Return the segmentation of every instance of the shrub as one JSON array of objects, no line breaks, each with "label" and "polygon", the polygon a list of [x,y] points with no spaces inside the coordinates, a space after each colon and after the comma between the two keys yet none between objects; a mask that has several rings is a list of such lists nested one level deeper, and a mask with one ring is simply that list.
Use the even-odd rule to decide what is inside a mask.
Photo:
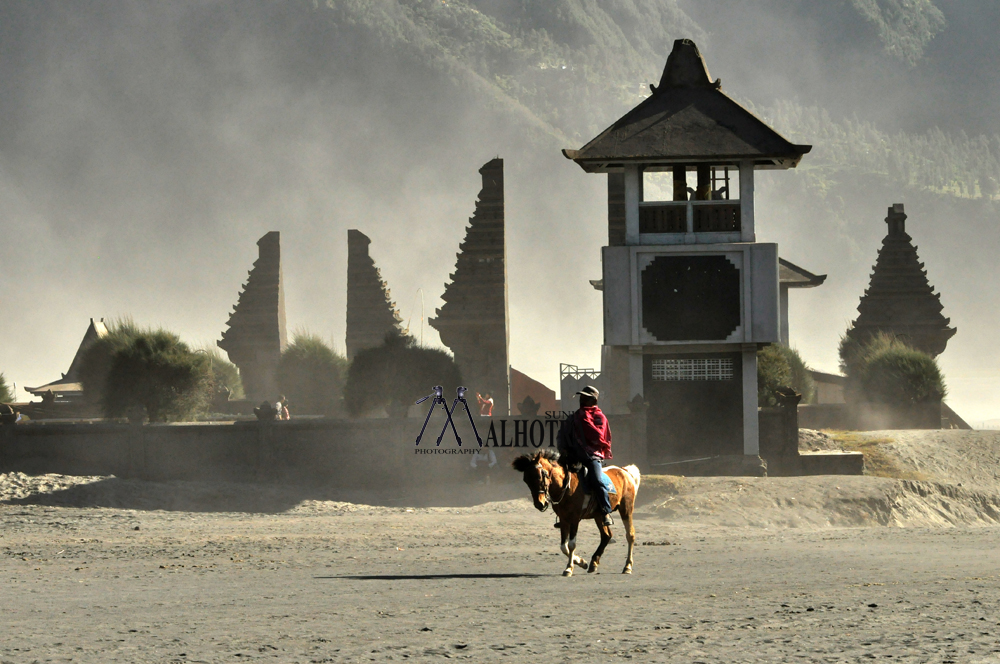
[{"label": "shrub", "polygon": [[393,402],[408,405],[428,394],[434,385],[442,385],[447,390],[453,390],[461,384],[461,374],[452,357],[446,351],[418,346],[412,337],[389,333],[381,346],[362,350],[357,353],[351,364],[344,390],[345,402],[349,413],[353,416],[363,415],[379,408],[388,408]]},{"label": "shrub", "polygon": [[778,388],[792,388],[802,395],[802,403],[808,403],[813,400],[815,393],[815,385],[807,367],[797,351],[781,344],[772,344],[757,353],[758,404],[762,406],[776,406],[780,404],[777,393]]},{"label": "shrub", "polygon": [[[238,367],[225,358],[219,348],[212,346],[207,346],[196,351],[205,355],[209,360],[213,378],[215,392],[221,392],[223,387],[228,389],[230,398],[236,400],[243,399],[245,395]],[[221,398],[225,399],[225,393]]]},{"label": "shrub", "polygon": [[778,388],[791,387],[791,369],[785,356],[777,350],[777,344],[773,344],[757,352],[757,370],[758,402],[759,406],[775,406],[779,403],[776,393]]},{"label": "shrub", "polygon": [[863,344],[859,344],[848,353],[846,366],[848,370],[847,394],[852,400],[901,406],[941,399],[947,392],[943,377],[935,359],[930,355],[913,348],[902,340],[889,334],[879,333]]},{"label": "shrub", "polygon": [[838,349],[840,360],[839,366],[841,373],[847,376],[852,373],[851,369],[857,362],[863,350],[863,345],[852,336],[845,334],[841,336]]},{"label": "shrub", "polygon": [[204,411],[211,398],[213,387],[211,363],[205,354],[194,352],[174,334],[164,330],[140,329],[129,318],[112,324],[107,335],[90,346],[85,352],[81,371],[85,396],[93,403],[99,403],[106,417],[130,416],[138,409],[143,409],[151,422],[188,420]]},{"label": "shrub", "polygon": [[116,351],[128,345],[135,336],[142,332],[130,317],[110,321],[107,325],[108,331],[107,335],[94,341],[84,352],[80,370],[80,376],[85,400],[92,406],[99,407],[103,404],[105,387],[112,357]]},{"label": "shrub", "polygon": [[14,396],[6,382],[4,375],[0,372],[0,403],[9,403],[14,401]]},{"label": "shrub", "polygon": [[281,355],[277,370],[277,382],[279,389],[289,402],[289,409],[295,413],[334,415],[341,414],[343,389],[348,363],[345,357],[338,354],[318,336],[302,332],[297,334]]},{"label": "shrub", "polygon": [[816,393],[816,386],[808,367],[797,350],[790,347],[781,345],[779,348],[789,364],[791,372],[791,387],[802,395],[802,403],[810,403],[814,402]]}]

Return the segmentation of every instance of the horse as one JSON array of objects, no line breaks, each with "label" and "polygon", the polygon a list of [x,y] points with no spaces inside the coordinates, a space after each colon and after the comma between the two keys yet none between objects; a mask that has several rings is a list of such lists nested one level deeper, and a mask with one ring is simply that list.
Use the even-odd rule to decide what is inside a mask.
[{"label": "horse", "polygon": [[[562,576],[572,576],[575,565],[588,567],[588,573],[597,572],[601,556],[612,537],[611,528],[602,525],[603,517],[597,510],[597,500],[585,493],[575,473],[569,472],[558,463],[559,454],[549,449],[535,453],[523,455],[513,461],[512,466],[516,471],[522,472],[524,481],[531,491],[534,506],[543,513],[551,504],[560,521],[561,535],[561,550],[568,558],[568,564]],[[609,498],[613,509],[617,508],[626,532],[628,552],[623,574],[632,574],[635,533],[632,516],[637,492],[640,482],[640,472],[634,464],[624,467],[610,466],[603,470],[614,484],[617,493],[610,494]],[[581,557],[575,554],[577,532],[580,521],[591,518],[595,520],[602,538],[588,565]]]}]

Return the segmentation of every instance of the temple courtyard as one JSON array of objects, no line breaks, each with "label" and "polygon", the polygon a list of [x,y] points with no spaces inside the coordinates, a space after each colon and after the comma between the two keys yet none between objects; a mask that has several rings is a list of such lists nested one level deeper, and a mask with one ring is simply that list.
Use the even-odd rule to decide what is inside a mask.
[{"label": "temple courtyard", "polygon": [[[348,495],[331,488],[149,482],[92,477],[0,475],[0,662],[236,662],[240,661],[315,662],[462,659],[477,661],[606,661],[613,657],[649,661],[825,661],[1000,662],[1000,493],[995,474],[1000,434],[987,432],[878,432],[847,440],[900,477],[692,478],[648,475],[640,490],[634,575],[623,577],[624,539],[609,546],[599,573],[565,578],[551,512],[539,514],[516,485],[494,485],[495,500],[478,504],[469,495],[425,496],[373,491]],[[597,541],[596,528],[583,528],[578,551],[589,555]],[[803,447],[818,449],[836,444],[820,434],[803,438]]]}]

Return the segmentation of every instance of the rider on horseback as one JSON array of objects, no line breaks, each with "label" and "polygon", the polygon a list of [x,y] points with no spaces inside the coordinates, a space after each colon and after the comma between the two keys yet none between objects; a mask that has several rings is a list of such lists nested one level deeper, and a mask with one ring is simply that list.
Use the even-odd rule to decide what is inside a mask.
[{"label": "rider on horseback", "polygon": [[567,469],[572,470],[575,465],[581,465],[585,470],[585,481],[588,486],[588,492],[593,494],[598,502],[598,508],[604,515],[603,524],[607,526],[614,525],[610,515],[612,511],[607,488],[603,480],[602,460],[612,458],[611,449],[611,433],[607,418],[598,406],[599,391],[594,386],[587,386],[574,395],[580,397],[580,407],[563,425],[559,433],[560,460]]}]

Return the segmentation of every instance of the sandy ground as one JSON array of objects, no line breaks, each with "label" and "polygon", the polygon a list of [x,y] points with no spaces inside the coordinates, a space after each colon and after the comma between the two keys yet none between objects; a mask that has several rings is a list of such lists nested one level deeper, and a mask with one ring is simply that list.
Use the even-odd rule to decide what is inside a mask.
[{"label": "sandy ground", "polygon": [[[634,575],[619,575],[626,553],[622,536],[605,554],[599,574],[564,579],[551,514],[538,514],[525,497],[462,507],[422,507],[420,497],[274,486],[147,483],[95,477],[0,475],[0,662],[237,662],[241,661],[312,662],[464,659],[475,661],[607,661],[612,657],[651,661],[817,661],[1000,662],[1000,528],[999,433],[951,432],[877,432],[840,441],[821,434],[803,436],[803,449],[832,449],[844,444],[877,450],[907,480],[884,477],[736,478],[647,477],[640,490]],[[597,542],[596,529],[585,527],[578,546],[588,555]]]}]

